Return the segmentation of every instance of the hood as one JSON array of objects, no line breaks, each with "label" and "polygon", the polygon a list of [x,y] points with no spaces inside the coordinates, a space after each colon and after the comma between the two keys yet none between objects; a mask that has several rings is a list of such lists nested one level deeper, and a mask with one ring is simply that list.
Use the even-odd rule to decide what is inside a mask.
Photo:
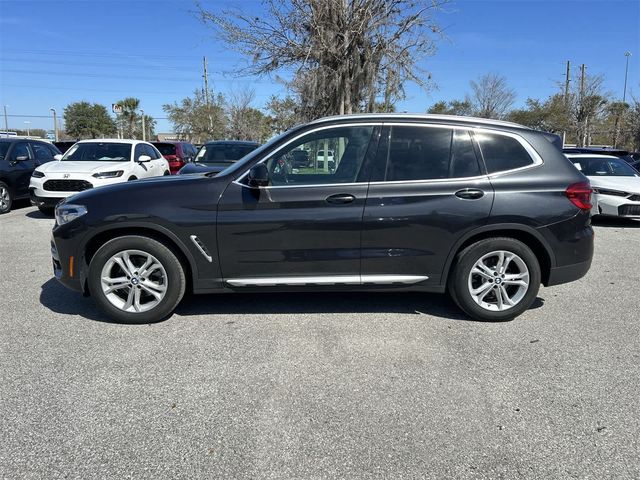
[{"label": "hood", "polygon": [[44,164],[37,169],[45,173],[76,173],[91,174],[101,172],[120,170],[126,170],[130,168],[131,162],[129,161],[116,162],[106,161],[52,161]]},{"label": "hood", "polygon": [[222,163],[218,164],[214,163],[199,163],[196,162],[192,163],[187,163],[179,172],[182,176],[183,174],[206,173],[218,173],[225,169],[231,165],[230,163]]},{"label": "hood", "polygon": [[633,193],[640,193],[640,177],[606,176],[588,176],[592,187],[597,188],[603,188]]}]

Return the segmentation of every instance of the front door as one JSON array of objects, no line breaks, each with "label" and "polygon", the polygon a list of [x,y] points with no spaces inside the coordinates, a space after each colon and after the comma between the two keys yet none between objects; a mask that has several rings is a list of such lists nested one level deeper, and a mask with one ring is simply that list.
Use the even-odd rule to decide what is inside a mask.
[{"label": "front door", "polygon": [[[221,197],[218,208],[217,226],[221,269],[228,286],[246,286],[355,284],[360,282],[360,239],[362,218],[367,192],[371,161],[375,153],[379,128],[374,125],[357,125],[322,127],[302,134],[286,142],[262,160],[267,166],[270,178],[268,187],[250,187],[246,175],[231,183]],[[320,152],[334,151],[334,168],[330,168],[329,161],[319,167],[315,162],[304,165],[293,161],[297,150],[308,151],[308,158],[316,159]]]},{"label": "front door", "polygon": [[9,156],[9,176],[13,178],[14,192],[15,197],[21,197],[28,194],[28,189],[32,172],[36,167],[33,154],[28,142],[18,142],[14,144]]},{"label": "front door", "polygon": [[384,275],[397,276],[401,283],[420,283],[426,285],[439,285],[445,261],[455,242],[466,232],[486,223],[492,206],[494,193],[490,183],[482,168],[470,133],[467,129],[433,125],[385,125],[364,212],[362,244],[362,276]]}]

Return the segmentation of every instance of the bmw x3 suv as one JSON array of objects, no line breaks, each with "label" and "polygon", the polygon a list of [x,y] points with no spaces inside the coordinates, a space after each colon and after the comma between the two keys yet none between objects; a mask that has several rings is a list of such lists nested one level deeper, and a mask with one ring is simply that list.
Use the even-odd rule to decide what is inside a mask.
[{"label": "bmw x3 suv", "polygon": [[[548,286],[578,280],[589,270],[593,252],[593,232],[590,224],[591,188],[588,181],[561,152],[558,137],[511,123],[455,116],[378,114],[330,117],[299,126],[267,142],[218,174],[184,175],[152,179],[82,192],[57,205],[52,244],[54,275],[69,288],[90,295],[104,312],[119,322],[148,323],[169,317],[186,293],[336,291],[342,290],[448,292],[460,308],[474,319],[496,321],[512,319],[532,306],[541,284]],[[283,169],[281,160],[300,148],[309,152],[310,159],[329,149],[334,153],[335,169]]]},{"label": "bmw x3 suv", "polygon": [[170,174],[169,163],[151,143],[133,140],[101,139],[79,141],[66,152],[58,161],[45,164],[35,169],[31,177],[29,187],[31,200],[44,214],[52,214],[55,206],[60,200],[81,191],[93,188],[145,178]]}]

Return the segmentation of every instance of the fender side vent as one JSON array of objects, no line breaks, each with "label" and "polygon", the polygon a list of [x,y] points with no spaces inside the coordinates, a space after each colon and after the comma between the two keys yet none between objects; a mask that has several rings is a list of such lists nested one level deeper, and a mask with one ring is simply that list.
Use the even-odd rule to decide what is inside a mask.
[{"label": "fender side vent", "polygon": [[191,235],[190,238],[194,244],[197,248],[207,260],[207,261],[211,263],[213,261],[212,257],[210,253],[202,241],[195,235]]}]

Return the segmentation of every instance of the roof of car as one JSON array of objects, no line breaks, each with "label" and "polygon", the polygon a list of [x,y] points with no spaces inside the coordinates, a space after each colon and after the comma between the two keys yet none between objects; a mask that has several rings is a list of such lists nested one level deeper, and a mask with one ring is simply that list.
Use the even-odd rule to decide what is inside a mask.
[{"label": "roof of car", "polygon": [[358,114],[341,115],[324,117],[311,122],[311,124],[328,122],[338,120],[348,119],[361,120],[365,119],[378,120],[419,120],[442,121],[454,123],[461,123],[490,125],[525,129],[530,130],[530,128],[516,123],[499,120],[475,117],[438,114],[402,113],[362,113]]},{"label": "roof of car", "polygon": [[209,141],[204,144],[205,145],[219,144],[238,145],[248,145],[255,146],[260,145],[259,142],[249,141],[226,140],[225,140],[217,140],[213,141]]},{"label": "roof of car", "polygon": [[122,143],[134,145],[140,143],[151,143],[149,142],[140,140],[124,139],[84,139],[86,140],[81,140],[76,143]]},{"label": "roof of car", "polygon": [[18,136],[15,136],[11,137],[0,137],[0,142],[5,142],[26,141],[36,141],[51,144],[51,142],[47,140],[38,138],[34,138]]},{"label": "roof of car", "polygon": [[620,160],[618,156],[612,155],[596,154],[582,153],[578,153],[574,154],[570,153],[565,153],[565,157],[566,156],[571,159],[576,158],[578,159],[583,158],[596,158],[613,159]]}]

